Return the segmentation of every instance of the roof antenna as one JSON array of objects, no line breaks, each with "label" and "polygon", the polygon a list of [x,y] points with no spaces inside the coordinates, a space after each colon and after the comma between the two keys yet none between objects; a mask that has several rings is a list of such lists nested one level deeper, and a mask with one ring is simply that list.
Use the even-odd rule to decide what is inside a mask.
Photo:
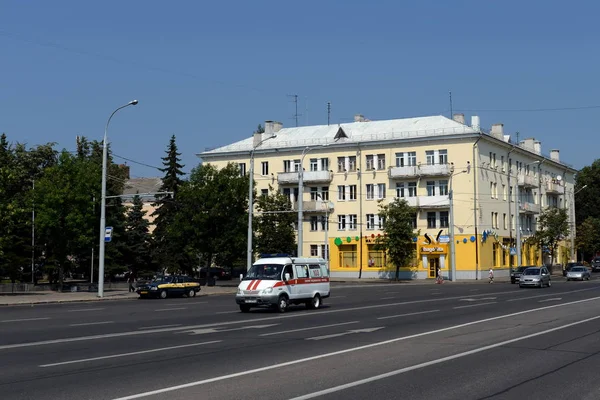
[{"label": "roof antenna", "polygon": [[327,124],[329,127],[330,123],[331,109],[331,102],[327,102]]},{"label": "roof antenna", "polygon": [[449,96],[450,112],[450,119],[453,119],[453,109],[452,98],[452,94],[450,90],[449,92]]}]

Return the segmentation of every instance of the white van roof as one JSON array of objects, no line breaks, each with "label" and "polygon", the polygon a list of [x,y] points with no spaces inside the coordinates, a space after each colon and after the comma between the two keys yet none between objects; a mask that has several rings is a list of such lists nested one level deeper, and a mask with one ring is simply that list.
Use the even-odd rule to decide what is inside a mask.
[{"label": "white van roof", "polygon": [[261,258],[254,262],[254,265],[259,264],[263,264],[267,263],[272,264],[287,264],[291,262],[300,264],[304,263],[309,264],[314,264],[325,263],[325,260],[323,258],[313,257],[271,257],[267,258]]}]

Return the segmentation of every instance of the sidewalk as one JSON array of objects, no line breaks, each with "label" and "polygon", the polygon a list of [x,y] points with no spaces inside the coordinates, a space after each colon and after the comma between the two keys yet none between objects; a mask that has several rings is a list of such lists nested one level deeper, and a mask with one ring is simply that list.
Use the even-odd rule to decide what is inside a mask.
[{"label": "sidewalk", "polygon": [[[97,297],[97,292],[54,292],[50,291],[22,293],[0,295],[0,306],[21,305],[48,304],[56,303],[79,302],[105,301],[114,300],[134,300],[139,298],[138,294],[129,292],[127,289],[109,289],[104,291],[104,297],[101,298]],[[229,294],[235,294],[238,287],[233,287],[203,286],[197,296],[203,296]]]}]

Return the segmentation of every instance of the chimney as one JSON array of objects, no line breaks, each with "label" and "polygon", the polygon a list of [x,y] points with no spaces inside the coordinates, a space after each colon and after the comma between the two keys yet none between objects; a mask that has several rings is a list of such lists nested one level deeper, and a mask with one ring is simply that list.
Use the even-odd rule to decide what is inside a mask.
[{"label": "chimney", "polygon": [[503,124],[501,123],[497,124],[493,124],[491,130],[491,135],[501,140],[504,140],[504,137]]},{"label": "chimney", "polygon": [[535,144],[535,139],[533,138],[526,138],[519,143],[520,146],[531,151],[535,151],[535,147],[534,142]]},{"label": "chimney", "polygon": [[282,129],[283,125],[281,122],[273,121],[267,120],[269,121],[265,121],[265,128],[264,137],[271,137],[275,135],[276,133]]},{"label": "chimney", "polygon": [[261,142],[263,134],[261,133],[255,132],[253,135],[253,147],[256,147]]},{"label": "chimney", "polygon": [[472,116],[471,119],[471,126],[474,130],[479,131],[480,131],[480,120],[479,116]]},{"label": "chimney", "polygon": [[355,114],[354,117],[354,122],[365,122],[365,117],[361,114]]},{"label": "chimney", "polygon": [[465,118],[464,114],[460,113],[455,113],[457,114],[453,114],[453,120],[456,122],[460,123],[464,125],[465,123]]},{"label": "chimney", "polygon": [[541,154],[541,141],[537,141],[536,139],[533,144],[534,150],[537,154]]},{"label": "chimney", "polygon": [[273,121],[273,133],[277,133],[278,132],[283,128],[283,124],[281,122]]},{"label": "chimney", "polygon": [[554,149],[550,151],[550,156],[551,160],[558,162],[560,162],[559,151],[558,149]]}]

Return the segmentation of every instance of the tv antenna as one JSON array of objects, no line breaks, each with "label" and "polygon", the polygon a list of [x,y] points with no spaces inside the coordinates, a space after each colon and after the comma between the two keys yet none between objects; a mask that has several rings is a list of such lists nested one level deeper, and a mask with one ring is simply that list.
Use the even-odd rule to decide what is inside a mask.
[{"label": "tv antenna", "polygon": [[298,113],[298,95],[296,94],[292,94],[294,95],[288,95],[288,97],[293,97],[293,101],[295,104],[295,113],[292,117],[294,120],[295,118],[295,126],[298,127],[298,117],[303,115]]}]

